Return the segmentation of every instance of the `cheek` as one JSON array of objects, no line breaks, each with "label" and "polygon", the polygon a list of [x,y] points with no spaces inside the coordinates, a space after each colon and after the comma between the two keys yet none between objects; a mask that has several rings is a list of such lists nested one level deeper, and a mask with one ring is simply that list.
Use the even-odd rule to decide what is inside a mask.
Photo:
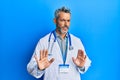
[{"label": "cheek", "polygon": [[68,24],[69,27],[70,23],[70,21]]},{"label": "cheek", "polygon": [[60,27],[63,27],[65,25],[63,24],[65,23],[62,22],[58,23],[59,28]]}]

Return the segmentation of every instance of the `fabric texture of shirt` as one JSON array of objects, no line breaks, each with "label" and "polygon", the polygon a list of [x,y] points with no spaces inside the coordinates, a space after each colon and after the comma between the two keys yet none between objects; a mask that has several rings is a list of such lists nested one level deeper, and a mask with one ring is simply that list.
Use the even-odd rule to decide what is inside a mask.
[{"label": "fabric texture of shirt", "polygon": [[57,41],[59,45],[63,58],[64,64],[66,60],[67,51],[68,47],[68,34],[65,35],[65,38],[62,39],[60,35],[56,32],[55,31]]}]

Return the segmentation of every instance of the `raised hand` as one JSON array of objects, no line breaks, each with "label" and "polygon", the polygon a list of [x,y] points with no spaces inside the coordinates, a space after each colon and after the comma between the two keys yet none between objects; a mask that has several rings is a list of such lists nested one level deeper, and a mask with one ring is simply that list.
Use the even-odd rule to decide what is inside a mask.
[{"label": "raised hand", "polygon": [[72,57],[72,59],[74,63],[75,64],[79,67],[84,67],[84,65],[86,61],[86,56],[82,50],[78,50],[78,53],[76,58]]},{"label": "raised hand", "polygon": [[38,57],[36,55],[34,56],[37,63],[39,69],[42,70],[43,70],[50,66],[50,65],[54,60],[54,58],[52,58],[49,62],[48,57],[48,50],[40,50],[40,59],[38,59]]}]

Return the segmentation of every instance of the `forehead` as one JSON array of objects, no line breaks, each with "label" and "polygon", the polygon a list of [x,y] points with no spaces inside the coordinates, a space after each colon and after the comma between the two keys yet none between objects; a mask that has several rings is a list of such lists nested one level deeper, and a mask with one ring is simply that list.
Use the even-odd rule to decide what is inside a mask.
[{"label": "forehead", "polygon": [[70,18],[70,13],[60,12],[59,13],[59,18]]}]

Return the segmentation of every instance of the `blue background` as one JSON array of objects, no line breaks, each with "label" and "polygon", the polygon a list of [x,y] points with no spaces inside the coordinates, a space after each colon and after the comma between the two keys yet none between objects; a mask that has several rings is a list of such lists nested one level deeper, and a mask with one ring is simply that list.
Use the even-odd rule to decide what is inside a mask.
[{"label": "blue background", "polygon": [[70,32],[79,37],[80,37],[83,43],[85,48],[88,55],[92,61],[92,65],[86,73],[82,75],[82,80],[119,80],[120,63],[119,61],[120,51],[119,53],[120,47],[119,48],[120,42],[120,33],[119,35],[120,27],[120,1],[118,0],[1,0],[0,3],[0,80],[36,80],[36,79],[27,73],[26,67],[32,55],[36,45],[39,39],[44,36],[55,28],[55,26],[53,22],[54,13],[55,9],[65,5],[71,9],[72,13]]}]

